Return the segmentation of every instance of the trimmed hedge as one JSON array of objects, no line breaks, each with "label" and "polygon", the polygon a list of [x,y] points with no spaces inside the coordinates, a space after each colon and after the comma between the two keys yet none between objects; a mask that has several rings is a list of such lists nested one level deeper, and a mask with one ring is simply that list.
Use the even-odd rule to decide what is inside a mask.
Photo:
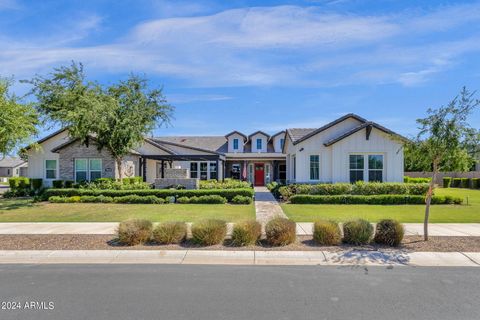
[{"label": "trimmed hedge", "polygon": [[429,183],[431,182],[431,178],[414,177],[404,176],[404,183]]},{"label": "trimmed hedge", "polygon": [[144,196],[155,196],[159,198],[176,197],[174,198],[187,197],[189,198],[194,197],[217,195],[226,198],[230,203],[234,197],[238,195],[244,196],[252,198],[254,193],[252,189],[236,189],[220,190],[216,189],[208,190],[176,190],[156,189],[134,190],[111,190],[89,189],[56,189],[52,188],[45,191],[43,195],[44,199],[47,199],[53,196],[61,196],[65,197],[78,196],[100,196],[100,195],[112,197],[120,197],[133,195]]},{"label": "trimmed hedge", "polygon": [[453,178],[452,180],[451,187],[458,188],[462,187],[461,186],[461,183],[462,179],[460,178]]},{"label": "trimmed hedge", "polygon": [[48,199],[49,202],[54,203],[79,203],[77,202],[86,203],[112,203],[139,204],[162,204],[166,201],[164,199],[153,196],[140,196],[133,195],[129,196],[119,197],[114,198],[106,196],[77,196],[67,197],[53,196]]},{"label": "trimmed hedge", "polygon": [[480,178],[472,178],[472,183],[471,187],[475,189],[479,189],[480,187]]},{"label": "trimmed hedge", "polygon": [[450,177],[444,177],[443,180],[443,186],[444,188],[448,188],[451,187],[452,182],[452,178]]},{"label": "trimmed hedge", "polygon": [[286,200],[295,195],[388,195],[424,195],[428,192],[429,184],[427,183],[414,183],[410,184],[402,183],[382,183],[374,182],[370,183],[360,182],[353,184],[344,183],[328,184],[293,184],[288,186],[280,187],[278,191],[282,196]]},{"label": "trimmed hedge", "polygon": [[461,187],[464,188],[470,188],[470,184],[471,180],[470,178],[461,178]]},{"label": "trimmed hedge", "polygon": [[[425,204],[425,197],[418,195],[374,195],[370,196],[348,195],[328,196],[306,195],[295,195],[290,198],[290,202],[293,204],[359,204],[382,205],[418,204]],[[432,196],[432,204],[463,204],[463,199],[461,198],[449,196]]]},{"label": "trimmed hedge", "polygon": [[227,203],[227,199],[218,195],[205,195],[207,196],[202,196],[198,197],[196,196],[188,198],[189,197],[182,197],[178,198],[177,203],[184,204],[223,204]]},{"label": "trimmed hedge", "polygon": [[225,179],[225,181],[209,180],[201,180],[199,185],[201,190],[202,189],[210,190],[221,189],[236,189],[251,188],[251,184],[249,182],[237,180],[235,179]]},{"label": "trimmed hedge", "polygon": [[13,177],[8,179],[9,186],[12,191],[28,189],[30,188],[30,183],[29,178],[23,177]]},{"label": "trimmed hedge", "polygon": [[137,204],[162,204],[166,201],[164,199],[156,197],[157,196],[148,196],[128,195],[130,196],[117,197],[113,198],[113,202],[116,203]]},{"label": "trimmed hedge", "polygon": [[231,202],[234,204],[247,204],[247,205],[252,203],[253,199],[250,197],[243,196],[239,195],[238,195],[234,197]]}]

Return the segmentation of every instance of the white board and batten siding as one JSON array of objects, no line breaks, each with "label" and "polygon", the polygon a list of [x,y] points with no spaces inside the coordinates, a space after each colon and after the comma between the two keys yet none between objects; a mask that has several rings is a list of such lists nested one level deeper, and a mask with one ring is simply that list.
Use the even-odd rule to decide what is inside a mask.
[{"label": "white board and batten siding", "polygon": [[38,178],[43,179],[43,183],[47,186],[51,186],[53,179],[46,179],[46,175],[45,164],[46,160],[56,160],[57,166],[56,170],[57,178],[55,179],[59,179],[59,154],[51,152],[52,149],[69,141],[69,136],[67,129],[41,143],[39,150],[32,148],[27,151],[29,169],[28,170],[28,178]]},{"label": "white board and batten siding", "polygon": [[[287,138],[286,145],[288,180],[300,183],[324,183],[350,182],[349,161],[349,154],[380,154],[384,156],[384,170],[383,176],[385,182],[403,182],[403,153],[402,144],[388,135],[377,129],[373,128],[368,141],[366,138],[365,128],[350,136],[345,138],[330,146],[326,147],[324,143],[358,126],[361,122],[353,118],[349,118],[325,130],[295,145],[294,146],[290,138]],[[318,180],[310,180],[310,155],[318,155],[320,162],[320,176]],[[293,157],[296,157],[296,177],[293,176]]]}]

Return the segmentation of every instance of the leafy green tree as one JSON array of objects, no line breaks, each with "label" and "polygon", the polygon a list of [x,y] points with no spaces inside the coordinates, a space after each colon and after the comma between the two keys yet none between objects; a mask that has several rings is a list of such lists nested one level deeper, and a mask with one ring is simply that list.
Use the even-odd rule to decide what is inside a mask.
[{"label": "leafy green tree", "polygon": [[19,145],[27,142],[31,137],[37,133],[38,116],[36,111],[31,104],[21,102],[19,98],[14,94],[9,91],[13,81],[9,79],[0,78],[0,159],[13,152],[14,152]]},{"label": "leafy green tree", "polygon": [[45,121],[54,121],[69,129],[70,137],[78,139],[84,144],[88,146],[91,139],[95,139],[95,144],[99,150],[105,149],[109,151],[116,162],[117,168],[121,179],[123,174],[122,163],[125,156],[143,142],[143,138],[156,127],[169,123],[174,108],[168,104],[160,89],[150,89],[148,80],[140,76],[130,75],[128,79],[106,87],[94,82],[86,80],[82,64],[73,63],[68,67],[55,68],[53,73],[46,77],[38,76],[27,82],[33,85],[32,93],[37,97],[36,107],[43,116]]},{"label": "leafy green tree", "polygon": [[437,109],[427,109],[428,116],[422,119],[416,119],[421,129],[416,139],[406,147],[414,154],[419,167],[424,168],[431,168],[432,172],[432,180],[426,196],[426,203],[424,225],[424,237],[426,242],[428,239],[428,225],[431,201],[435,186],[435,181],[439,172],[446,169],[456,171],[466,171],[470,168],[472,159],[467,150],[464,143],[467,138],[471,139],[471,128],[467,121],[469,116],[480,103],[480,100],[474,98],[475,92],[471,93],[464,87],[458,96],[453,99],[447,106],[443,106]]}]

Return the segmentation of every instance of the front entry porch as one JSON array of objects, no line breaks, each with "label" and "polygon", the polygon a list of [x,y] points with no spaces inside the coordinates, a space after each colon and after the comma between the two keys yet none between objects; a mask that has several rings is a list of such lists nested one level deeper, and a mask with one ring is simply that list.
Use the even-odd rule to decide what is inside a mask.
[{"label": "front entry porch", "polygon": [[280,160],[261,159],[241,160],[231,160],[227,159],[225,163],[225,178],[229,178],[247,181],[251,183],[255,186],[264,186],[269,183],[274,181],[279,182],[284,182],[286,178],[286,161]]}]

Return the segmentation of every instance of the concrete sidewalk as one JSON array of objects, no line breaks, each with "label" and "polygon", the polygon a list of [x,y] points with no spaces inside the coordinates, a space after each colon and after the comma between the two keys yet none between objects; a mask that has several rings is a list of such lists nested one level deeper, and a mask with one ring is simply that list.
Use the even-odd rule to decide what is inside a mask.
[{"label": "concrete sidewalk", "polygon": [[398,250],[384,251],[343,251],[337,252],[315,251],[222,251],[200,250],[141,251],[127,250],[97,250],[83,251],[59,250],[53,251],[46,250],[42,251],[0,251],[0,264],[164,264],[229,265],[308,265],[331,266],[435,266],[480,267],[480,253],[456,252],[445,253],[441,252],[417,252],[409,253]]},{"label": "concrete sidewalk", "polygon": [[[87,223],[83,222],[61,223],[46,223],[40,222],[38,223],[0,223],[0,234],[115,234],[118,223]],[[430,224],[429,231],[431,236],[480,236],[480,223],[472,224],[453,224],[448,223],[444,224]],[[404,224],[406,231],[406,235],[423,235],[423,224],[409,223]],[[313,223],[297,223],[297,235],[313,235]],[[233,225],[229,222],[228,227],[228,234],[230,234]]]}]

